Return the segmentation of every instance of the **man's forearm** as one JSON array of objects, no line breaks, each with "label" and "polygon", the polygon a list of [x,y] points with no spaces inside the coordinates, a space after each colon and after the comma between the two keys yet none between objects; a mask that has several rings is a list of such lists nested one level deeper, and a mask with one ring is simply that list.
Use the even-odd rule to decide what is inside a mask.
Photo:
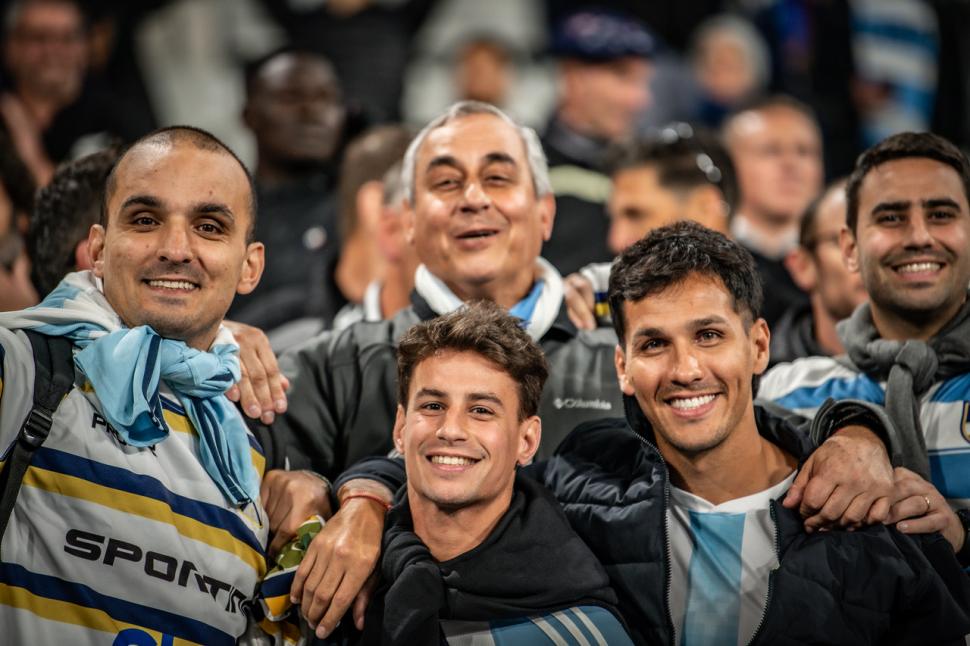
[{"label": "man's forearm", "polygon": [[345,471],[334,483],[338,501],[350,491],[360,490],[382,496],[389,504],[395,494],[406,482],[406,477],[403,458],[371,457],[360,461]]}]

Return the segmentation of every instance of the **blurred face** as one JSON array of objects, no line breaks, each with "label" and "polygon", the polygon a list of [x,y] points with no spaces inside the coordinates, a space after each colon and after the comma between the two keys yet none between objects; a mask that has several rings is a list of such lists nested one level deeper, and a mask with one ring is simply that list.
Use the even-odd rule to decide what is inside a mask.
[{"label": "blurred face", "polygon": [[414,368],[406,410],[400,407],[394,434],[396,446],[405,456],[409,495],[413,509],[427,503],[448,511],[469,507],[508,504],[511,495],[516,464],[528,464],[537,449],[541,432],[539,418],[534,416],[520,421],[517,383],[495,364],[474,352],[445,351],[424,360]]},{"label": "blurred face", "polygon": [[740,212],[752,219],[795,224],[822,188],[823,172],[819,133],[815,125],[799,111],[785,107],[775,107],[769,109],[744,113],[735,118],[730,126],[726,140],[736,168],[741,198]]},{"label": "blurred face", "polygon": [[607,206],[610,217],[609,244],[611,251],[617,254],[655,229],[685,219],[689,219],[726,234],[727,222],[720,191],[712,186],[681,190],[667,188],[659,182],[657,169],[651,165],[622,169],[613,175],[611,193]]},{"label": "blurred face", "polygon": [[765,321],[761,318],[749,327],[742,316],[734,311],[732,298],[721,281],[701,274],[695,274],[663,291],[634,303],[624,303],[624,310],[628,323],[627,337],[616,350],[616,366],[621,388],[626,395],[634,396],[653,428],[661,453],[673,452],[689,456],[711,451],[726,442],[739,425],[748,421],[753,424],[752,377],[767,368],[769,336]]},{"label": "blurred face", "polygon": [[162,336],[182,340],[194,348],[208,349],[236,292],[246,294],[256,286],[263,267],[263,246],[258,243],[247,244],[246,237],[251,221],[249,186],[243,170],[230,155],[195,148],[191,143],[174,144],[143,144],[127,154],[116,171],[114,191],[107,197],[108,220],[106,230],[96,224],[88,238],[96,276],[103,278],[105,296],[127,327],[149,325]]},{"label": "blurred face", "polygon": [[590,63],[570,61],[563,65],[563,117],[575,128],[586,134],[611,140],[618,140],[632,133],[637,119],[650,105],[649,83],[652,76],[652,64],[644,59],[636,57],[626,57],[605,63]]},{"label": "blurred face", "polygon": [[844,189],[840,187],[828,192],[819,205],[816,216],[814,244],[810,256],[815,268],[815,290],[818,294],[825,309],[834,320],[846,319],[858,305],[866,301],[868,297],[858,273],[849,272],[843,257],[840,246],[840,232],[845,225],[846,215],[846,201]]},{"label": "blurred face", "polygon": [[[414,204],[407,208],[405,218],[408,239],[414,244],[419,258],[433,274],[441,279],[461,298],[490,298],[507,307],[523,297],[532,285],[535,265],[543,241],[548,239],[552,230],[554,203],[552,195],[536,198],[524,144],[516,129],[498,117],[484,113],[462,117],[430,132],[417,154],[415,164]],[[503,302],[500,294],[508,295],[512,303]]]},{"label": "blurred face", "polygon": [[79,92],[87,64],[88,49],[83,28],[82,16],[73,4],[53,1],[27,4],[21,12],[6,47],[6,61],[18,87],[44,97],[63,100],[73,98]]},{"label": "blurred face", "polygon": [[695,64],[695,72],[702,87],[711,98],[724,105],[732,105],[753,93],[756,88],[756,76],[745,48],[734,38],[722,33],[713,33],[700,45]]},{"label": "blurred face", "polygon": [[498,105],[504,103],[511,80],[510,66],[507,53],[497,44],[482,41],[470,43],[462,51],[456,64],[456,82],[462,99],[475,100]]},{"label": "blurred face", "polygon": [[871,299],[874,315],[887,319],[898,319],[916,325],[938,326],[951,318],[965,300],[970,276],[970,211],[960,176],[950,166],[928,158],[909,158],[886,162],[871,170],[860,186],[857,231],[843,234],[843,247],[850,269],[859,271]]},{"label": "blurred face", "polygon": [[282,54],[265,64],[256,78],[244,116],[247,124],[255,134],[261,155],[280,162],[326,162],[334,155],[342,133],[346,115],[339,83],[331,66],[323,60],[304,55]]}]

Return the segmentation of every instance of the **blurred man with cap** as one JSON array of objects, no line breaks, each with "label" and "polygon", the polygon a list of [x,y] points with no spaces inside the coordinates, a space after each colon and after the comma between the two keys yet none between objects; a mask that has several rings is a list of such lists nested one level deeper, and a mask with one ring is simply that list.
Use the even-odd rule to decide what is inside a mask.
[{"label": "blurred man with cap", "polygon": [[656,41],[643,25],[631,17],[605,10],[586,10],[569,15],[554,32],[552,51],[560,59],[560,96],[556,111],[547,127],[542,143],[549,160],[550,178],[556,198],[557,225],[552,237],[545,245],[543,254],[563,274],[574,272],[588,262],[609,260],[612,256],[607,245],[609,223],[604,206],[609,193],[609,179],[605,172],[609,145],[632,134],[637,118],[650,103],[649,82],[652,72],[651,58],[656,48]]}]

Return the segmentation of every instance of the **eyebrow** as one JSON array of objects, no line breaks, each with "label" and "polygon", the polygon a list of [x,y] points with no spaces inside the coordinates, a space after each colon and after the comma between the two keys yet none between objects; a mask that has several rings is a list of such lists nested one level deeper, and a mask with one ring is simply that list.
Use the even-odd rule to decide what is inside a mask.
[{"label": "eyebrow", "polygon": [[[883,202],[876,205],[872,210],[872,214],[876,214],[882,212],[894,212],[907,210],[913,202],[904,200]],[[948,197],[937,197],[926,199],[920,201],[920,205],[925,209],[929,209],[943,207],[948,207],[956,209],[960,208],[958,203],[954,200]]]},{"label": "eyebrow", "polygon": [[[220,214],[231,221],[235,221],[235,216],[231,209],[225,204],[217,202],[203,202],[192,205],[191,212],[199,214]],[[121,211],[133,206],[139,206],[151,208],[164,208],[164,201],[155,196],[143,194],[138,194],[127,198],[121,205]]]},{"label": "eyebrow", "polygon": [[123,210],[135,205],[153,208],[157,208],[162,206],[162,201],[156,197],[149,195],[135,195],[128,198],[122,203],[121,208]]},{"label": "eyebrow", "polygon": [[437,167],[446,166],[460,170],[460,164],[455,157],[448,155],[442,155],[434,158],[429,162],[426,171],[429,172]]},{"label": "eyebrow", "polygon": [[473,392],[468,394],[467,400],[472,401],[487,401],[492,403],[499,407],[504,407],[503,401],[495,393],[487,392]]},{"label": "eyebrow", "polygon": [[[691,330],[695,330],[713,325],[724,325],[729,322],[722,317],[714,315],[690,321],[688,324]],[[668,334],[661,328],[655,327],[639,328],[634,334],[634,339],[648,337],[666,336]]]},{"label": "eyebrow", "polygon": [[517,164],[514,158],[509,154],[502,152],[492,152],[485,155],[483,167],[484,166],[497,163],[511,164],[510,165],[516,166]]}]

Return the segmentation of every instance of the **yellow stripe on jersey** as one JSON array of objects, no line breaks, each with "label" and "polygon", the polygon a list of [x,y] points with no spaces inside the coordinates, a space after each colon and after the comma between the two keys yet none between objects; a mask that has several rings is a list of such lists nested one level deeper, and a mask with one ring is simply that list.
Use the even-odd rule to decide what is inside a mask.
[{"label": "yellow stripe on jersey", "polygon": [[104,486],[76,477],[32,466],[25,475],[23,484],[53,493],[81,499],[126,513],[169,524],[184,536],[204,543],[234,555],[257,571],[259,578],[263,577],[266,571],[266,563],[262,555],[244,542],[236,538],[227,530],[209,525],[192,518],[173,512],[167,504],[156,499]]},{"label": "yellow stripe on jersey", "polygon": [[[0,597],[5,605],[30,612],[39,617],[49,620],[77,625],[88,629],[106,632],[110,636],[129,628],[137,629],[150,634],[157,643],[161,643],[162,633],[136,625],[116,620],[103,610],[79,605],[64,601],[33,594],[24,588],[0,583]],[[173,643],[178,646],[204,646],[197,643],[176,637]]]},{"label": "yellow stripe on jersey", "polygon": [[[197,432],[191,424],[187,417],[174,411],[167,409],[163,409],[163,418],[168,425],[171,431],[192,435],[197,437]],[[252,463],[261,479],[265,471],[265,457],[250,446],[250,455]]]}]

